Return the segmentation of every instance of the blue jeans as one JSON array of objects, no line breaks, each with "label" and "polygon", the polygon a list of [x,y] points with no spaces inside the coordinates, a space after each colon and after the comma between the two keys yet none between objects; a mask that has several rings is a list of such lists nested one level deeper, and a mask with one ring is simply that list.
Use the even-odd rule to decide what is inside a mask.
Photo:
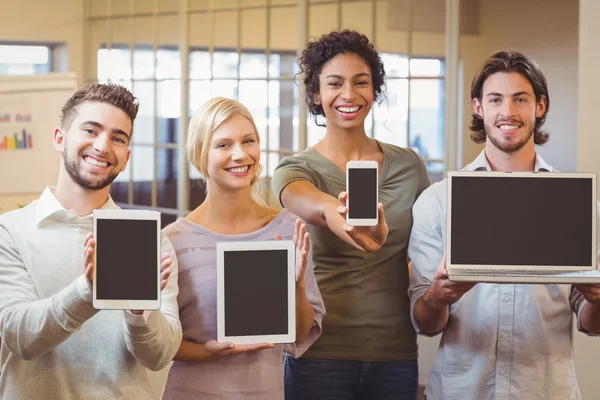
[{"label": "blue jeans", "polygon": [[285,362],[285,400],[292,400],[416,400],[418,395],[418,361],[388,362],[368,362],[356,361],[294,358],[287,356]]}]

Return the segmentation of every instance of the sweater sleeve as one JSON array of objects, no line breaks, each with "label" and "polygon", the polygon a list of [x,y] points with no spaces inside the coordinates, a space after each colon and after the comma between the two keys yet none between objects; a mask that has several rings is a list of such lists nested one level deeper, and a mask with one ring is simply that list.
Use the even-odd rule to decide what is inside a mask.
[{"label": "sweater sleeve", "polygon": [[0,222],[0,336],[7,347],[14,355],[22,359],[29,360],[39,357],[54,349],[58,345],[68,338],[71,334],[79,330],[83,323],[92,317],[98,312],[92,305],[81,296],[78,286],[85,277],[81,275],[69,285],[54,295],[44,299],[39,299],[34,285],[26,267],[23,262],[16,244],[7,226]]},{"label": "sweater sleeve", "polygon": [[151,370],[156,371],[165,367],[171,362],[179,347],[182,339],[182,332],[177,301],[178,291],[178,265],[175,251],[171,243],[163,232],[162,247],[162,252],[170,252],[172,261],[171,272],[167,285],[161,293],[161,306],[159,310],[151,311],[145,323],[135,323],[130,319],[125,319],[125,338],[128,350],[142,365]]}]

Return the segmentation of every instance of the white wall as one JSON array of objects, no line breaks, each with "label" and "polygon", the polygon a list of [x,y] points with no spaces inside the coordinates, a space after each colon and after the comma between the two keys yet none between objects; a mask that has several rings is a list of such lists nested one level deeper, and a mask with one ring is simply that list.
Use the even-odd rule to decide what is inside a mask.
[{"label": "white wall", "polygon": [[547,78],[551,101],[547,122],[544,127],[550,134],[550,140],[546,145],[538,147],[538,151],[551,164],[561,171],[576,171],[577,87],[578,64],[577,57],[578,29],[578,0],[549,1],[545,0],[481,0],[480,17],[480,47],[474,52],[463,46],[460,50],[465,67],[464,102],[464,110],[463,165],[474,159],[483,146],[471,142],[469,138],[468,125],[471,119],[470,96],[470,86],[473,75],[488,55],[499,50],[516,50],[524,53],[533,58],[540,66]]},{"label": "white wall", "polygon": [[22,42],[26,41],[39,42],[66,43],[68,52],[68,70],[76,73],[79,79],[84,75],[84,4],[83,0],[54,0],[50,1],[34,0],[20,0],[16,1],[4,0],[0,9],[1,20],[0,27],[0,41],[17,41]]},{"label": "white wall", "polygon": [[[68,70],[76,73],[79,83],[84,73],[84,43],[83,16],[84,4],[82,0],[54,0],[50,1],[30,0],[20,0],[18,1],[3,1],[1,6],[0,41],[46,43],[65,43],[68,53],[66,59]],[[26,194],[0,195],[0,212],[5,212],[16,208],[20,205],[26,204],[38,197],[40,193],[24,193]],[[59,60],[63,63],[66,60]]]}]

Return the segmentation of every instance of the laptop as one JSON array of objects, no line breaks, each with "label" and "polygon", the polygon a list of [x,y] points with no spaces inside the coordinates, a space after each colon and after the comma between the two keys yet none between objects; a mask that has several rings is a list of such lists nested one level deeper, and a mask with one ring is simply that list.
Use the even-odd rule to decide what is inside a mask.
[{"label": "laptop", "polygon": [[600,283],[600,273],[597,269],[596,241],[597,229],[596,173],[520,172],[476,172],[458,171],[448,173],[447,196],[447,231],[446,256],[449,279],[455,281],[506,283]]}]

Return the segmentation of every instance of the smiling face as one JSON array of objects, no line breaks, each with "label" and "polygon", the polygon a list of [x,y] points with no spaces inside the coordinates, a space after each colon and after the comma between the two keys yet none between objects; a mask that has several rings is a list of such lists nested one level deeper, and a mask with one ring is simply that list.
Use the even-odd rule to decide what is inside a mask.
[{"label": "smiling face", "polygon": [[56,129],[54,133],[54,145],[57,150],[62,153],[63,165],[72,182],[86,189],[93,190],[100,190],[110,185],[120,172],[124,171],[128,162],[130,154],[129,145],[132,129],[132,122],[124,111],[105,102],[84,102],[77,107],[75,115],[70,126]]},{"label": "smiling face", "polygon": [[473,110],[483,121],[487,139],[495,148],[506,153],[511,153],[519,150],[527,145],[533,146],[533,136],[535,129],[536,118],[540,118],[544,114],[546,107],[546,100],[543,95],[537,102],[532,86],[522,74],[512,72],[508,73],[498,72],[488,77],[483,84],[481,102],[478,98],[473,99]]},{"label": "smiling face", "polygon": [[245,116],[237,115],[223,122],[212,134],[208,153],[207,168],[208,175],[207,180],[210,186],[216,185],[224,189],[231,190],[249,189],[258,173],[260,158],[260,150],[258,136],[253,124]]},{"label": "smiling face", "polygon": [[343,53],[332,58],[323,68],[319,77],[320,87],[316,102],[322,106],[327,120],[327,126],[348,129],[364,126],[365,119],[369,113],[375,97],[372,81],[371,69],[366,61],[354,53]]}]

